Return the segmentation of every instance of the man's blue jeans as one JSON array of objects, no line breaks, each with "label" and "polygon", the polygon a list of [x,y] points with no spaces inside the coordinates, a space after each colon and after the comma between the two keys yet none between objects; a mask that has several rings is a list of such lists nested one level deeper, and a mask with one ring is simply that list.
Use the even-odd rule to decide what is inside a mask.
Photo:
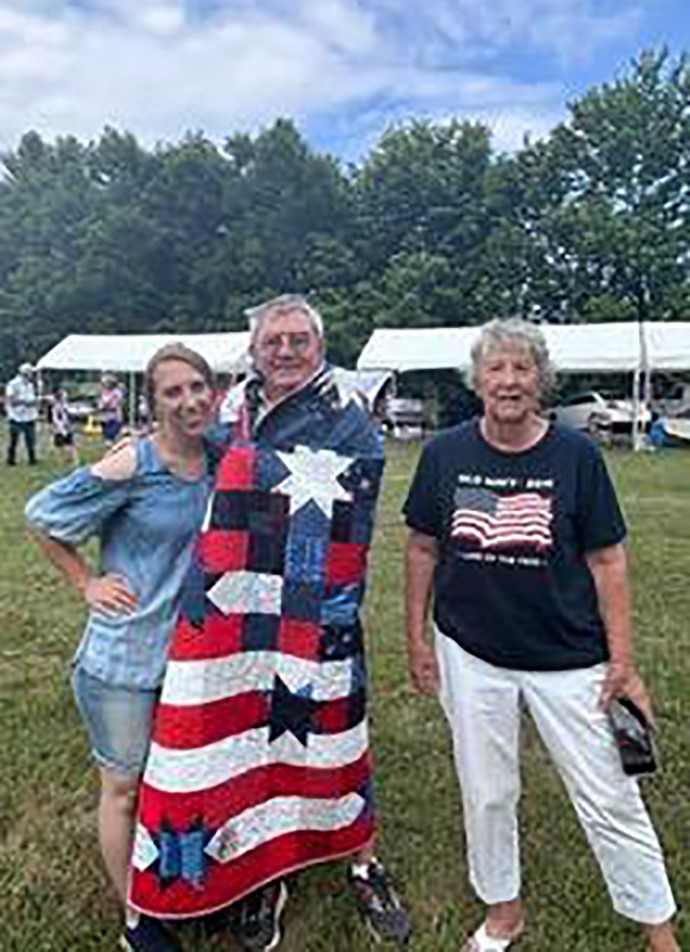
[{"label": "man's blue jeans", "polygon": [[15,465],[16,461],[16,453],[20,435],[23,435],[28,461],[32,465],[36,463],[35,450],[35,421],[23,422],[9,420],[9,438],[7,460],[8,465]]}]

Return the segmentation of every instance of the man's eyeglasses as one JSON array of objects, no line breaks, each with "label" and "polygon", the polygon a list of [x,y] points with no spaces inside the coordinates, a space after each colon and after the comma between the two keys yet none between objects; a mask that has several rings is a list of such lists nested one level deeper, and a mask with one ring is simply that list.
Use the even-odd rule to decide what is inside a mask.
[{"label": "man's eyeglasses", "polygon": [[261,351],[268,353],[277,353],[284,347],[295,353],[301,353],[305,351],[312,341],[313,335],[306,333],[285,333],[281,334],[276,334],[259,341],[258,346]]}]

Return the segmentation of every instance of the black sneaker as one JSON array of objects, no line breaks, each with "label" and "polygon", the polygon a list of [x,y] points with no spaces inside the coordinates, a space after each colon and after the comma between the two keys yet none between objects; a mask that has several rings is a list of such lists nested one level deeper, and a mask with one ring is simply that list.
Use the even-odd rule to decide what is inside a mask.
[{"label": "black sneaker", "polygon": [[208,913],[200,917],[194,918],[191,922],[197,931],[210,938],[219,933],[235,931],[236,915],[236,909],[231,906],[212,913]]},{"label": "black sneaker", "polygon": [[383,867],[376,859],[372,859],[367,866],[366,876],[356,872],[351,865],[348,870],[348,881],[359,910],[376,940],[380,941],[385,940],[394,942],[401,946],[406,946],[411,932],[409,917],[387,876]]},{"label": "black sneaker", "polygon": [[277,880],[266,885],[240,901],[236,924],[236,937],[244,949],[256,952],[269,952],[277,947],[281,940],[280,917],[288,897],[287,886],[283,880]]},{"label": "black sneaker", "polygon": [[167,928],[157,919],[147,916],[141,915],[136,926],[128,926],[120,941],[120,948],[126,952],[182,952],[182,946]]}]

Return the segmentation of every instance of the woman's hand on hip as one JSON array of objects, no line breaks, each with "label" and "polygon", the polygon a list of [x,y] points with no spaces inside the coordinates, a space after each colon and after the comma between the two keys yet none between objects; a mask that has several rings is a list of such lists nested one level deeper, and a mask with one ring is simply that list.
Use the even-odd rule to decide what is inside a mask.
[{"label": "woman's hand on hip", "polygon": [[131,592],[126,578],[116,574],[106,574],[108,575],[91,577],[87,582],[84,589],[84,596],[91,609],[110,616],[131,613],[136,607],[136,596]]}]

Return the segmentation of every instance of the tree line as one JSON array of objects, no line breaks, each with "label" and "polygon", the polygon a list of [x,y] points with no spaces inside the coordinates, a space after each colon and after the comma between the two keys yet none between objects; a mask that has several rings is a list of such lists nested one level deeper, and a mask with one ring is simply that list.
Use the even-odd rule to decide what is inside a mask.
[{"label": "tree line", "polygon": [[375,326],[459,326],[510,314],[537,315],[546,320],[678,319],[687,316],[690,299],[690,67],[685,55],[673,59],[665,50],[644,52],[615,81],[593,88],[568,106],[568,119],[539,142],[527,141],[513,156],[494,153],[488,127],[459,118],[443,123],[417,121],[387,130],[359,166],[348,167],[310,147],[290,119],[281,119],[257,135],[231,134],[220,147],[200,133],[147,151],[131,133],[107,127],[98,140],[84,144],[71,135],[47,142],[35,131],[26,132],[15,150],[4,154],[0,193],[0,367],[6,379],[20,360],[35,359],[68,333],[144,333],[243,329],[243,308],[282,291],[308,292],[327,318],[330,357],[351,366]]}]

